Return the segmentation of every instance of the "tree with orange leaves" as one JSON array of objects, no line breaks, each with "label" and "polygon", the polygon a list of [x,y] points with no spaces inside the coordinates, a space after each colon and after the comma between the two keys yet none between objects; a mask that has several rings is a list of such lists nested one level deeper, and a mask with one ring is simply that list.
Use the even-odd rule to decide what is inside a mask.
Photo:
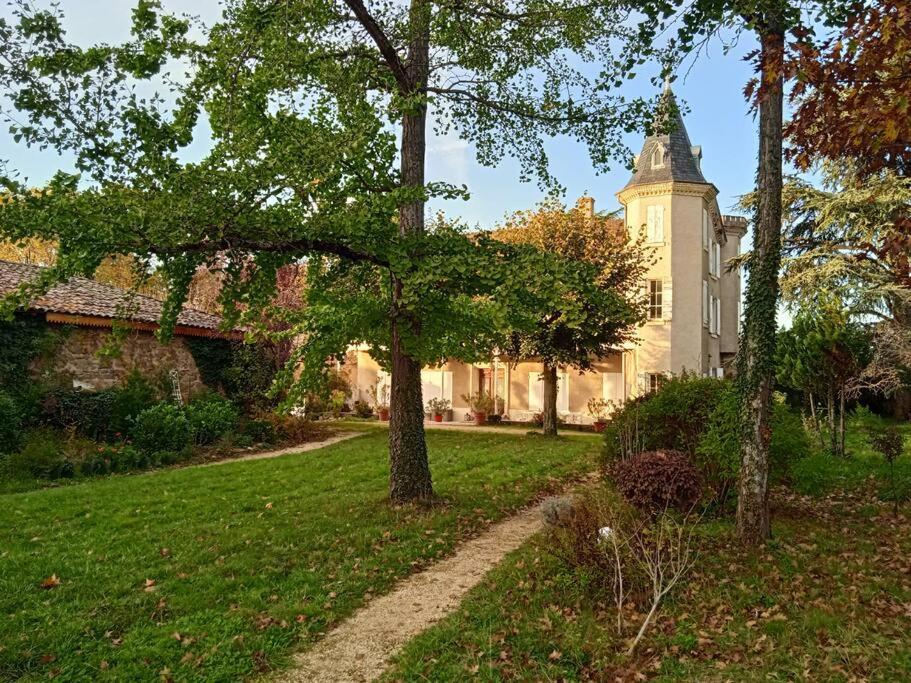
[{"label": "tree with orange leaves", "polygon": [[843,29],[818,46],[808,42],[795,43],[789,57],[789,69],[796,77],[790,96],[797,109],[785,130],[789,143],[786,154],[799,168],[807,169],[821,159],[850,160],[862,178],[889,168],[904,177],[911,175],[911,29],[911,2],[907,0],[883,0],[874,4],[858,4]]},{"label": "tree with orange leaves", "polygon": [[557,435],[557,366],[570,366],[582,372],[590,369],[593,360],[633,337],[635,325],[644,319],[644,299],[641,294],[641,284],[650,256],[641,243],[631,241],[623,221],[612,216],[594,213],[593,199],[584,196],[569,210],[555,199],[547,200],[536,209],[517,212],[508,219],[505,225],[493,233],[494,239],[513,244],[529,244],[545,252],[556,254],[569,260],[594,264],[597,274],[594,279],[570,290],[565,295],[574,299],[571,305],[544,311],[534,331],[511,334],[508,352],[514,359],[536,357],[543,362],[543,431],[545,435]]}]

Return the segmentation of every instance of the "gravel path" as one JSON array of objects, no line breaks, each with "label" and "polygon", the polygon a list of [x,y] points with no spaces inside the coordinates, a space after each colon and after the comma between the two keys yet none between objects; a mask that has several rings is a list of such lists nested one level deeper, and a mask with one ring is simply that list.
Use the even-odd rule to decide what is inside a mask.
[{"label": "gravel path", "polygon": [[392,593],[375,598],[331,631],[311,648],[295,656],[294,666],[277,677],[279,681],[341,683],[374,681],[384,673],[390,660],[409,640],[457,609],[464,595],[481,582],[484,576],[506,556],[543,528],[543,520],[539,504],[494,525],[481,535],[462,544],[453,556],[403,580]]},{"label": "gravel path", "polygon": [[197,465],[194,467],[207,467],[239,462],[240,461],[255,460],[273,458],[293,454],[302,453],[319,449],[365,434],[367,432],[340,432],[320,441],[311,442],[276,450],[246,454]]}]

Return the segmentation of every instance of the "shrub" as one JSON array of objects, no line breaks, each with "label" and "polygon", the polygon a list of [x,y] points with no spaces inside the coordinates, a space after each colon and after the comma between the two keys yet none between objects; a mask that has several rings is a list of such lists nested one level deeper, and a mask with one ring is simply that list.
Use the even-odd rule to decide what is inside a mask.
[{"label": "shrub", "polygon": [[304,416],[290,415],[284,415],[272,413],[264,417],[272,426],[277,441],[283,443],[298,443],[307,441],[312,439],[314,435],[319,433],[319,429],[315,426],[313,422]]},{"label": "shrub", "polygon": [[714,409],[731,385],[723,380],[686,374],[679,377],[668,378],[657,391],[630,400],[612,415],[611,423],[605,431],[603,455],[608,463],[633,456],[642,452],[654,450],[675,450],[694,455],[707,422]]},{"label": "shrub", "polygon": [[191,441],[191,433],[189,421],[181,408],[169,403],[159,403],[143,411],[135,418],[131,432],[134,444],[140,450],[150,454],[162,451],[182,451]]},{"label": "shrub", "polygon": [[16,450],[18,444],[20,439],[22,424],[22,417],[15,400],[7,393],[0,391],[0,453],[7,453]]},{"label": "shrub", "polygon": [[222,436],[230,432],[236,427],[238,419],[238,412],[233,403],[215,393],[208,393],[188,403],[185,413],[193,439],[197,445],[207,445],[213,443]]},{"label": "shrub", "polygon": [[159,398],[157,391],[151,382],[134,369],[128,376],[122,387],[115,389],[110,418],[110,432],[115,435],[128,433],[134,419],[139,413],[155,404]]},{"label": "shrub", "polygon": [[117,396],[116,390],[112,389],[95,392],[78,389],[54,389],[46,394],[41,406],[42,420],[48,426],[63,430],[73,430],[82,435],[94,440],[105,440],[115,433],[112,417]]},{"label": "shrub", "polygon": [[[695,461],[717,504],[724,505],[729,499],[738,479],[740,462],[739,408],[737,395],[733,385],[727,385],[707,423],[707,427],[696,450]],[[800,417],[788,408],[782,397],[776,395],[772,408],[770,452],[770,476],[780,480],[789,476],[793,464],[799,459],[806,456],[810,449],[809,440]]]},{"label": "shrub", "polygon": [[357,400],[353,405],[353,409],[356,416],[362,418],[369,418],[373,416],[373,410],[369,403],[363,401]]},{"label": "shrub", "polygon": [[65,457],[63,445],[59,437],[50,430],[42,429],[30,432],[26,437],[21,450],[10,454],[7,460],[7,468],[9,476],[14,479],[36,478],[43,479],[49,479],[73,476],[73,466]]},{"label": "shrub", "polygon": [[276,437],[275,430],[271,422],[266,419],[256,418],[243,421],[240,430],[240,435],[249,439],[251,444],[260,443],[271,443],[275,441]]},{"label": "shrub", "polygon": [[627,460],[616,463],[612,469],[611,476],[621,495],[636,508],[644,512],[657,513],[667,509],[674,509],[684,512],[689,511],[702,497],[702,483],[698,472],[685,453],[669,450],[643,452]]}]

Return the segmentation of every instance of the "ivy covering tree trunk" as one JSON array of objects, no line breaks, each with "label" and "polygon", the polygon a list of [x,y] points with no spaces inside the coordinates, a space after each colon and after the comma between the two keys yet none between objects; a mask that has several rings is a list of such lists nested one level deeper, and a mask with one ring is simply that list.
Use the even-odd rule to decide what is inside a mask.
[{"label": "ivy covering tree trunk", "polygon": [[778,278],[781,259],[783,87],[782,61],[784,48],[784,30],[777,20],[767,18],[761,34],[759,113],[759,149],[755,222],[753,251],[749,262],[744,311],[744,324],[738,361],[738,376],[741,404],[741,460],[737,517],[737,531],[741,540],[750,545],[758,544],[771,536],[768,498],[769,456],[771,406],[774,376]]}]

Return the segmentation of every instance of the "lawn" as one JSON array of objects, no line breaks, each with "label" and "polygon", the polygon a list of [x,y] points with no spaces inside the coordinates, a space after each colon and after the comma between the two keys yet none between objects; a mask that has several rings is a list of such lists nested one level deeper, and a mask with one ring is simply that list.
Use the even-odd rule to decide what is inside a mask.
[{"label": "lawn", "polygon": [[0,496],[0,679],[59,677],[64,680],[236,680],[286,664],[291,652],[313,640],[371,596],[387,590],[395,580],[449,552],[457,542],[532,500],[535,496],[593,468],[600,441],[582,435],[553,441],[522,435],[432,431],[428,435],[431,464],[441,503],[430,510],[394,509],[386,504],[387,464],[385,431],[375,431],[307,455],[105,478],[63,487]]},{"label": "lawn", "polygon": [[[831,477],[817,475],[821,497],[810,497],[779,486],[772,495],[774,539],[757,552],[746,552],[735,539],[732,521],[706,518],[699,528],[699,559],[687,581],[664,605],[657,620],[632,659],[622,654],[641,620],[645,605],[632,606],[623,635],[616,632],[616,612],[610,587],[583,570],[570,568],[555,556],[546,534],[536,537],[494,570],[453,615],[410,642],[385,680],[571,680],[754,681],[764,680],[887,681],[911,680],[911,527],[911,508],[906,502],[897,516],[890,503],[880,500],[883,484],[868,477],[880,469],[875,457],[863,448],[861,435],[854,433],[855,458],[847,463],[829,462],[835,472]],[[910,469],[907,454],[902,469]]]}]

